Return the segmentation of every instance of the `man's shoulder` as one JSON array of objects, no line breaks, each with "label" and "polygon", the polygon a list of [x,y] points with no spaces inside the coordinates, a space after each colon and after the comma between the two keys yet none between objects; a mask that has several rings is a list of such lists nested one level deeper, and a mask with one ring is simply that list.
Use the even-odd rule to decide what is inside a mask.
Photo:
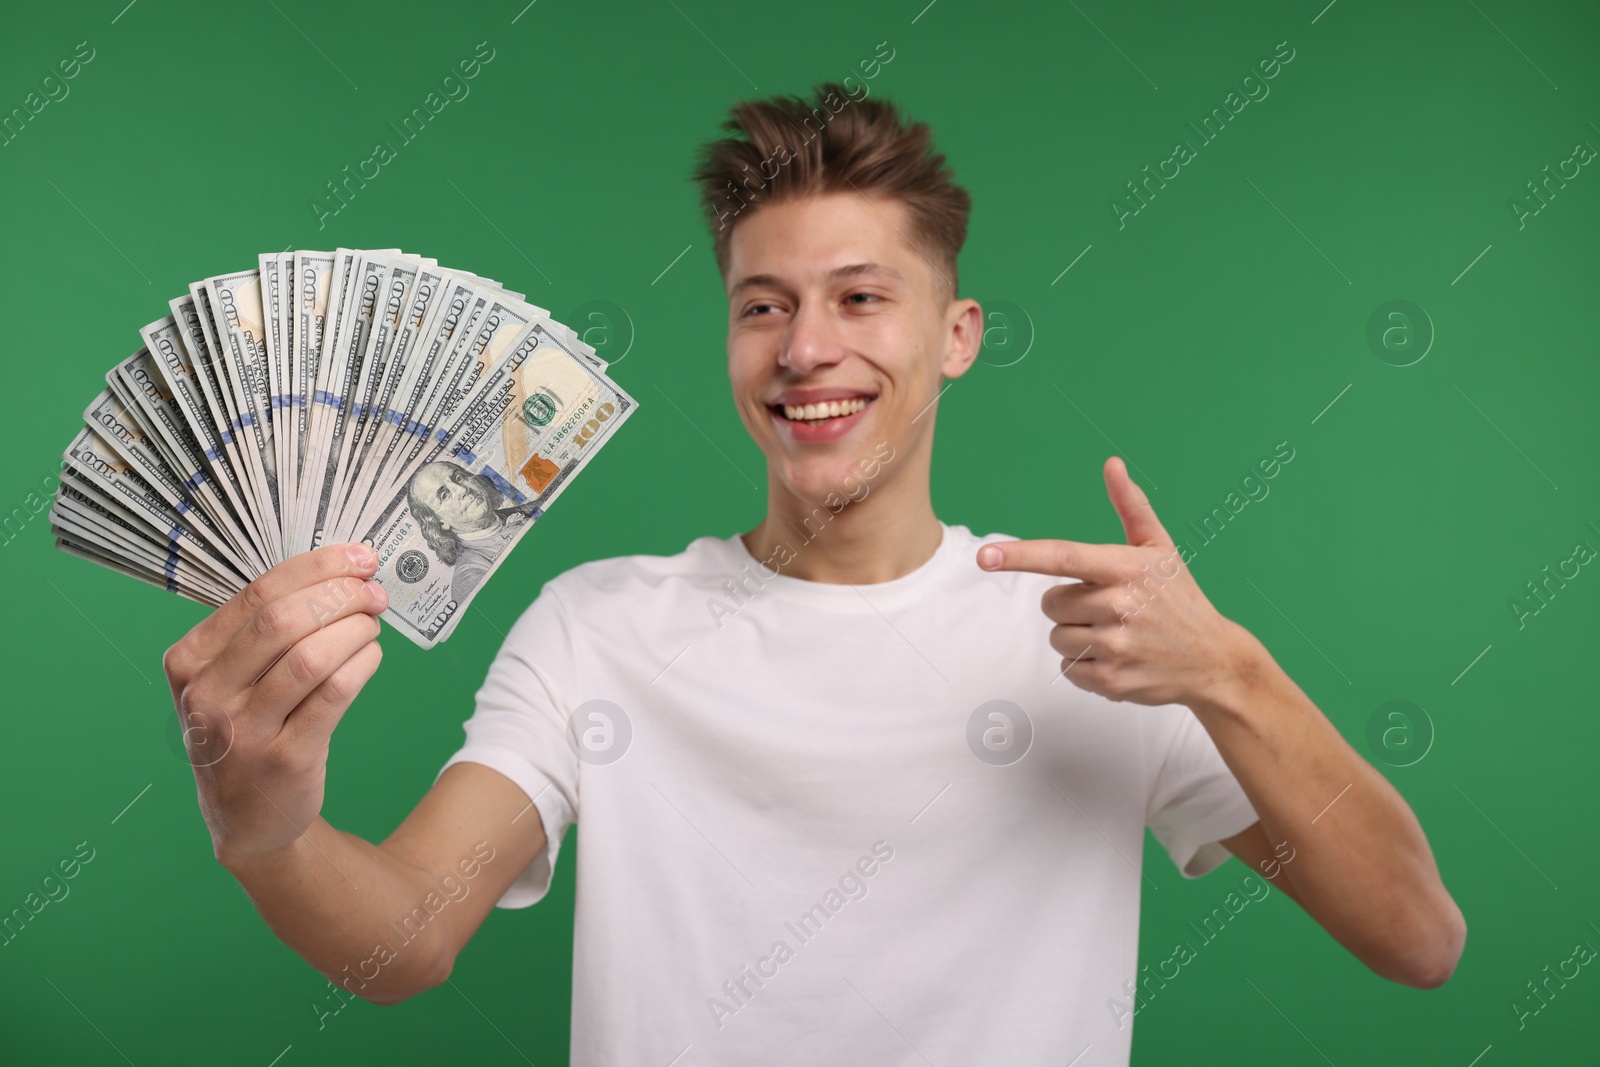
[{"label": "man's shoulder", "polygon": [[705,581],[722,582],[738,568],[739,548],[728,538],[705,535],[692,540],[685,548],[674,554],[655,554],[643,553],[602,558],[581,563],[555,576],[547,584],[556,587],[565,599],[595,593],[614,595],[659,588],[679,582],[692,584]]}]

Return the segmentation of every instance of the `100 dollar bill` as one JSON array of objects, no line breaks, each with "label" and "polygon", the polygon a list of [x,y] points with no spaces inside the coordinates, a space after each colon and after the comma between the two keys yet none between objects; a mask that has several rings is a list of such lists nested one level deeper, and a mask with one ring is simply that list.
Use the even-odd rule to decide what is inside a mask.
[{"label": "100 dollar bill", "polygon": [[362,540],[376,549],[380,563],[375,578],[387,588],[390,604],[383,617],[421,646],[428,648],[449,634],[484,581],[497,570],[516,543],[635,409],[638,403],[594,368],[537,321],[524,340],[493,368],[432,459],[415,469]]}]

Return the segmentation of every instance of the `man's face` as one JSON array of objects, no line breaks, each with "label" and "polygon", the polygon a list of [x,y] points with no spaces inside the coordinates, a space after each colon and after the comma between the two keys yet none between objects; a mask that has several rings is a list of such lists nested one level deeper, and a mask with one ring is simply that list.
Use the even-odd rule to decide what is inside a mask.
[{"label": "man's face", "polygon": [[439,520],[455,532],[470,532],[482,529],[492,524],[495,518],[491,504],[470,477],[451,464],[435,462],[418,474],[418,498],[432,509]]},{"label": "man's face", "polygon": [[908,243],[912,229],[903,203],[849,192],[760,205],[738,221],[729,245],[729,377],[742,421],[767,458],[770,472],[801,500],[816,502],[859,480],[862,461],[885,439],[902,455],[926,447],[942,377],[963,374],[975,354],[980,311],[973,300],[952,301],[950,286],[939,268]]}]

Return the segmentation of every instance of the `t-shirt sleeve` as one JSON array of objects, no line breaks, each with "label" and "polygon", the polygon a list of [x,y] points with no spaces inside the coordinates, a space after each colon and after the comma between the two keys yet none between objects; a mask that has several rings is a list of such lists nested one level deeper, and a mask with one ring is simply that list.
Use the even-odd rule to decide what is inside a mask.
[{"label": "t-shirt sleeve", "polygon": [[510,631],[478,691],[474,713],[464,724],[466,743],[442,765],[439,774],[458,761],[484,765],[506,776],[523,790],[542,819],[548,841],[497,902],[499,907],[518,908],[534,904],[546,895],[566,828],[577,820],[578,758],[566,736],[570,710],[565,697],[575,686],[576,653],[568,614],[553,585],[547,584]]},{"label": "t-shirt sleeve", "polygon": [[1220,841],[1242,831],[1258,821],[1258,815],[1211,738],[1192,711],[1182,704],[1165,706],[1177,723],[1170,729],[1151,731],[1153,737],[1169,739],[1154,767],[1147,804],[1146,823],[1185,879],[1197,878],[1220,866],[1231,854]]}]

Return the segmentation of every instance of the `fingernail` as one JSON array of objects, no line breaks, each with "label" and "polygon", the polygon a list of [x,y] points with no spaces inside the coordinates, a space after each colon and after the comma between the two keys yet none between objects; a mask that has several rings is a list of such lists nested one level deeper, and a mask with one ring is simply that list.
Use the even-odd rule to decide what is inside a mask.
[{"label": "fingernail", "polygon": [[376,558],[373,552],[369,547],[359,544],[352,544],[347,550],[348,557],[357,568],[364,568],[372,566],[376,563]]},{"label": "fingernail", "polygon": [[993,546],[986,546],[981,549],[978,557],[980,566],[988,569],[992,569],[1000,565],[1002,556],[1001,550]]},{"label": "fingernail", "polygon": [[382,583],[372,578],[367,584],[372,587],[373,596],[380,610],[386,610],[389,604],[389,600],[386,587]]}]

